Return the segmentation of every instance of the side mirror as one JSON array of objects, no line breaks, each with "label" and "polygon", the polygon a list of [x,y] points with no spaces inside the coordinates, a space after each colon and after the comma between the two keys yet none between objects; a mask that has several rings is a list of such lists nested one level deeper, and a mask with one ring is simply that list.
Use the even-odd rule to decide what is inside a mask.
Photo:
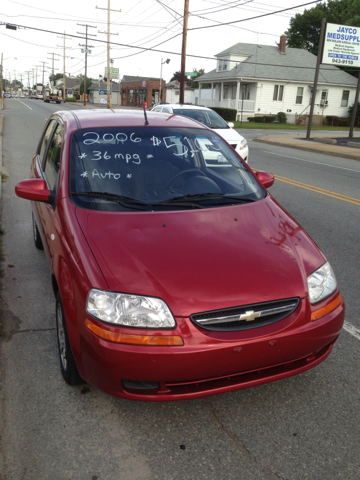
[{"label": "side mirror", "polygon": [[30,179],[22,181],[15,186],[15,192],[18,197],[33,201],[38,201],[47,203],[51,203],[50,197],[51,191],[47,187],[45,180],[41,179]]},{"label": "side mirror", "polygon": [[230,128],[234,128],[234,123],[233,122],[229,122],[227,123]]},{"label": "side mirror", "polygon": [[268,188],[272,186],[274,183],[275,179],[273,174],[266,172],[262,171],[258,171],[254,173],[258,181],[262,184],[264,188]]}]

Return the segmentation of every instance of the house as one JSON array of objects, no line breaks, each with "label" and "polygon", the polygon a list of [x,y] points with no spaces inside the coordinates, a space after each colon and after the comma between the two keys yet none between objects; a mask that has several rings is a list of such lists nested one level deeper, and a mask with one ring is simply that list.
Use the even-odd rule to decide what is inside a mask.
[{"label": "house", "polygon": [[[239,43],[217,54],[217,64],[216,69],[197,78],[199,85],[199,104],[207,106],[231,108],[237,110],[237,120],[243,120],[258,115],[276,114],[280,112],[285,112],[289,123],[295,123],[295,116],[309,114],[317,57],[305,50],[286,47],[286,35],[281,35],[280,43],[273,46]],[[316,93],[314,115],[322,116],[333,115],[347,118],[349,106],[353,105],[355,97],[357,78],[332,65],[321,65]],[[201,93],[201,84],[211,84],[211,92],[210,99],[202,98]]]},{"label": "house", "polygon": [[[172,104],[179,103],[180,93],[180,83],[177,79],[166,83],[166,102]],[[186,84],[184,94],[184,103],[194,103],[194,89],[190,87]]]},{"label": "house", "polygon": [[[160,78],[132,76],[124,75],[121,82],[121,105],[126,106],[142,106],[142,102],[146,101],[149,108],[154,104],[159,102],[160,88]],[[165,102],[166,92],[164,79],[161,82],[161,102]]]},{"label": "house", "polygon": [[[93,104],[99,105],[103,105],[107,106],[107,81],[102,80],[98,81],[92,81],[92,85],[88,89],[89,102]],[[112,80],[110,84],[111,98],[111,105],[120,105],[120,84]]]},{"label": "house", "polygon": [[[71,77],[66,77],[65,79],[66,97],[71,97],[75,94],[80,94],[80,86],[83,80],[81,78]],[[63,78],[61,78],[57,80],[56,79],[55,84],[56,88],[63,91],[63,87],[64,83]]]}]

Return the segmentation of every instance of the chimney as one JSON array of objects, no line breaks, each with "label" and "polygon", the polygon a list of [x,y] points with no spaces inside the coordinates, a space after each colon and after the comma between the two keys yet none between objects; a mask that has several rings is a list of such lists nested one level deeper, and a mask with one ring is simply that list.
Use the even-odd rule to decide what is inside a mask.
[{"label": "chimney", "polygon": [[278,44],[280,53],[285,55],[286,43],[287,38],[285,34],[282,34],[280,38],[280,43]]}]

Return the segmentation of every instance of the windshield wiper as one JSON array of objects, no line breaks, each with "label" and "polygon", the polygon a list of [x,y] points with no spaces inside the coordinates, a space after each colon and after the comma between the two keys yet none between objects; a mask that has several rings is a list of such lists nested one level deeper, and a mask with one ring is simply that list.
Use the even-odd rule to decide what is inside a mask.
[{"label": "windshield wiper", "polygon": [[257,201],[249,197],[237,196],[233,195],[229,195],[222,193],[203,193],[199,194],[190,194],[174,197],[157,203],[152,205],[162,205],[172,203],[176,203],[185,202],[189,199],[195,202],[199,200],[203,200],[217,198],[223,198],[245,202],[252,202]]},{"label": "windshield wiper", "polygon": [[84,196],[86,197],[103,199],[106,200],[116,202],[123,204],[131,204],[135,205],[148,206],[148,204],[140,200],[135,199],[131,197],[121,195],[113,194],[106,192],[71,192],[72,195]]}]

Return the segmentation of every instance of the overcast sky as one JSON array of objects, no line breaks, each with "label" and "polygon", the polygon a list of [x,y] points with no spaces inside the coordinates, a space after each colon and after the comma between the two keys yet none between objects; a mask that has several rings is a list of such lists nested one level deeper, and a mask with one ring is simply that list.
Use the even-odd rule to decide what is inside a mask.
[{"label": "overcast sky", "polygon": [[[70,36],[66,40],[66,73],[73,75],[84,74],[85,57],[79,44],[85,44],[85,25],[89,24],[88,33],[95,36],[88,37],[92,52],[88,57],[88,76],[95,78],[103,74],[106,63],[106,34],[100,32],[107,32],[107,0],[63,0],[59,3],[42,0],[1,0],[0,21],[23,26],[15,31],[0,26],[0,53],[3,53],[4,75],[13,78],[22,79],[27,86],[28,71],[38,70],[38,82],[42,81],[42,62],[46,62],[45,82],[51,72],[53,56],[56,73],[63,73],[63,32]],[[259,0],[189,0],[189,10],[186,71],[202,68],[207,72],[217,67],[214,55],[239,42],[269,45],[274,45],[288,28],[292,16],[314,6],[300,7],[307,0]],[[184,0],[111,0],[111,57],[114,61],[113,67],[119,68],[120,76],[129,75],[160,77],[161,60],[170,59],[170,63],[163,65],[162,76],[168,82],[175,71],[180,70],[182,38],[182,18],[184,10]],[[246,19],[289,8],[298,7],[288,11],[250,20]],[[229,25],[201,28],[239,20],[246,20]],[[135,47],[155,48],[160,51],[144,51]],[[32,83],[32,72],[29,77]]]}]

